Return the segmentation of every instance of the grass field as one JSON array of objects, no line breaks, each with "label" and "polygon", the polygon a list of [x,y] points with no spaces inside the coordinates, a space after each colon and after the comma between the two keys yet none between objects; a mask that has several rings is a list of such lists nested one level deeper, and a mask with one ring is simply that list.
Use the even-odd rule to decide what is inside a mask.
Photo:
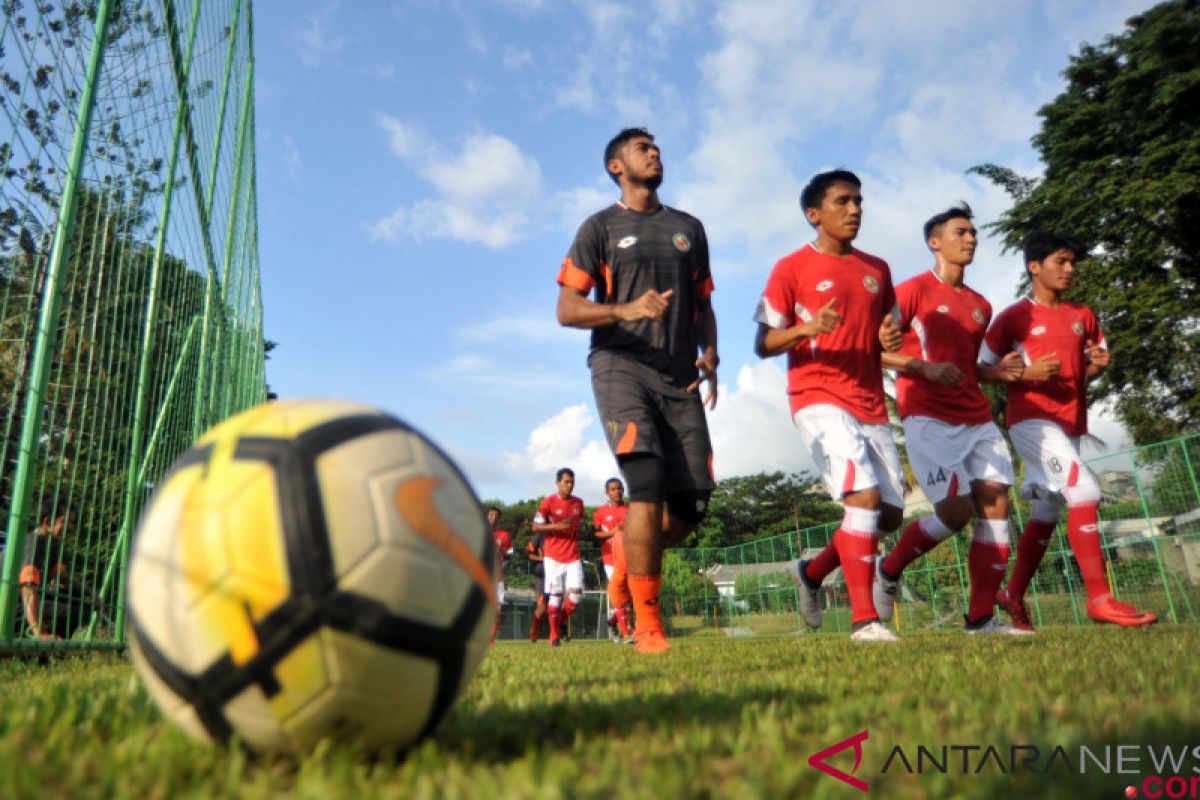
[{"label": "grass field", "polygon": [[[856,646],[844,635],[677,639],[671,654],[647,658],[606,642],[574,642],[560,649],[509,641],[491,651],[463,700],[436,737],[402,758],[371,758],[351,745],[329,744],[301,762],[194,744],[158,716],[125,658],[101,655],[42,664],[12,660],[0,662],[0,779],[10,797],[186,797],[525,798],[862,797],[860,792],[810,767],[807,757],[865,729],[869,731],[857,777],[869,782],[871,797],[1117,797],[1140,777],[1077,770],[1080,744],[1099,754],[1118,745],[1138,746],[1140,775],[1157,774],[1144,750],[1149,745],[1200,745],[1200,627],[1161,625],[1147,631],[1067,626],[1041,631],[1033,641],[969,638],[959,633],[912,634],[897,646]],[[1056,744],[1071,754],[1071,770],[1060,757],[1046,773],[1024,769],[1002,773],[995,759],[980,762],[982,747],[995,746],[1008,768],[1010,745],[1039,746],[1043,768]],[[978,744],[964,774],[961,751],[952,751],[947,770],[909,774],[897,760],[882,774],[887,756],[900,745],[915,771],[918,744],[938,754],[942,746]],[[846,749],[829,762],[850,772],[854,753]],[[1190,777],[1200,758],[1190,757],[1180,773]]]}]

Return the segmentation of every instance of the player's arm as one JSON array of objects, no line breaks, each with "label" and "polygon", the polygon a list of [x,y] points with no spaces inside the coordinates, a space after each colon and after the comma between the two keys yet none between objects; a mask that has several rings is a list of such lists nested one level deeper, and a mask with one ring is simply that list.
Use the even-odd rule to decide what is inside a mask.
[{"label": "player's arm", "polygon": [[700,356],[695,363],[700,373],[698,379],[686,388],[690,391],[697,390],[701,383],[708,381],[709,385],[708,391],[703,400],[704,405],[711,409],[715,408],[718,393],[717,372],[720,360],[717,350],[717,326],[714,311],[710,302],[706,299],[703,303],[704,307],[699,313],[696,325],[697,340],[700,348]]},{"label": "player's arm", "polygon": [[882,367],[892,369],[904,374],[915,375],[931,382],[951,387],[956,386],[965,378],[965,374],[961,369],[951,362],[929,362],[916,357],[895,352],[884,352],[881,356]]},{"label": "player's arm", "polygon": [[597,303],[587,297],[583,291],[568,285],[562,285],[557,306],[557,317],[561,326],[590,329],[612,325],[622,322],[634,322],[642,319],[661,320],[669,307],[673,291],[659,292],[655,290],[649,290],[636,300],[629,303]]},{"label": "player's arm", "polygon": [[842,316],[835,308],[838,298],[834,298],[821,308],[811,321],[802,321],[795,325],[784,328],[776,328],[760,321],[755,339],[755,353],[761,358],[773,357],[787,352],[806,340],[824,333],[831,333],[843,320]]},{"label": "player's arm", "polygon": [[1024,360],[1019,352],[1010,351],[1002,357],[989,363],[981,361],[976,365],[976,370],[980,383],[1010,383],[1019,381],[1023,379],[1025,370]]}]

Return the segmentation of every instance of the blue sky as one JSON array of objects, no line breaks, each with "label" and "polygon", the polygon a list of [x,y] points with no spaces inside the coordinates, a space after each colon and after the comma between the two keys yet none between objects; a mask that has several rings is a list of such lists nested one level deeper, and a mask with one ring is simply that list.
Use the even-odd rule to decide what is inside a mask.
[{"label": "blue sky", "polygon": [[[644,124],[658,137],[667,174],[659,196],[705,222],[712,249],[721,357],[719,406],[710,416],[717,476],[812,468],[787,414],[781,359],[760,362],[752,353],[753,308],[773,262],[812,238],[796,202],[800,188],[815,171],[844,165],[861,175],[866,206],[859,247],[889,260],[897,283],[930,266],[919,228],[930,214],[965,199],[985,224],[1008,207],[1006,195],[964,170],[991,161],[1034,176],[1041,167],[1028,141],[1038,128],[1037,109],[1061,91],[1068,54],[1121,30],[1125,18],[1153,4],[1141,0],[806,2],[799,0],[399,0],[270,0],[255,4],[259,224],[266,336],[281,343],[268,366],[268,380],[283,397],[344,397],[378,404],[424,431],[459,461],[480,495],[510,501],[548,493],[558,466],[574,466],[584,500],[595,503],[615,466],[597,424],[586,366],[587,334],[556,326],[557,269],[581,221],[619,196],[602,169],[603,145],[621,127]],[[988,239],[966,277],[999,310],[1012,302],[1021,264]],[[1114,445],[1125,441],[1119,427],[1093,414],[1093,430]]]}]

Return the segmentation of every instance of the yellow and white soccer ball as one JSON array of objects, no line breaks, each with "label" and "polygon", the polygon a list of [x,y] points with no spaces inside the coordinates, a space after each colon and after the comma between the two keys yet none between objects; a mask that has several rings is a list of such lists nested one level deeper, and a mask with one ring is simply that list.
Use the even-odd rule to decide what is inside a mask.
[{"label": "yellow and white soccer ball", "polygon": [[163,712],[197,738],[218,741],[235,734],[254,749],[305,752],[323,738],[354,739],[376,749],[402,748],[434,730],[474,675],[485,652],[495,612],[494,546],[479,502],[457,467],[429,440],[399,420],[370,407],[345,401],[271,402],[240,414],[213,428],[173,465],[141,518],[132,546],[128,578],[128,638],[136,667]]}]

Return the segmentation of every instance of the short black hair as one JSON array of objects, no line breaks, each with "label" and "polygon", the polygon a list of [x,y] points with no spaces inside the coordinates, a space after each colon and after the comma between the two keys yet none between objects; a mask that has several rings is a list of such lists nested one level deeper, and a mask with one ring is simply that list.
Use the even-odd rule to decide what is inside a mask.
[{"label": "short black hair", "polygon": [[614,476],[606,480],[604,486],[606,494],[610,486],[614,483],[621,485],[623,489],[624,487],[623,481],[619,478]]},{"label": "short black hair", "polygon": [[496,511],[499,515],[501,512],[500,508],[495,505],[490,505],[486,507],[486,512]]},{"label": "short black hair", "polygon": [[618,177],[608,170],[608,163],[617,156],[624,144],[632,139],[641,137],[648,138],[652,143],[655,137],[646,129],[642,127],[631,127],[622,129],[608,143],[604,152],[604,167],[606,172],[613,181],[619,185]]},{"label": "short black hair", "polygon": [[942,227],[950,220],[960,218],[969,220],[973,219],[973,211],[965,201],[961,201],[958,205],[953,206],[933,216],[925,222],[923,230],[926,243],[933,236],[940,233]]},{"label": "short black hair", "polygon": [[861,189],[861,181],[854,173],[841,168],[820,173],[813,176],[801,192],[800,199],[800,205],[803,210],[820,207],[827,190],[835,183],[847,183]]},{"label": "short black hair", "polygon": [[1052,254],[1062,249],[1070,250],[1078,259],[1084,257],[1087,253],[1087,246],[1078,238],[1072,235],[1054,231],[1035,229],[1027,234],[1024,239],[1022,245],[1025,266],[1027,271],[1030,262],[1040,262]]},{"label": "short black hair", "polygon": [[574,471],[570,468],[564,467],[558,470],[556,474],[555,482],[557,483],[561,481],[564,475],[568,475],[574,479],[575,475]]}]

